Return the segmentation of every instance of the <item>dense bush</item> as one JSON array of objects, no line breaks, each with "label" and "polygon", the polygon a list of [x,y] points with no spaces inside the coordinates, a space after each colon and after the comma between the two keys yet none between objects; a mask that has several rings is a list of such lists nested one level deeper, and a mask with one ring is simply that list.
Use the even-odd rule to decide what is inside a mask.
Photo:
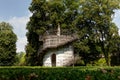
[{"label": "dense bush", "polygon": [[69,67],[55,68],[51,68],[35,67],[1,67],[0,70],[0,80],[120,80],[120,68],[118,67],[106,67],[102,68],[98,67],[73,67],[75,68]]}]

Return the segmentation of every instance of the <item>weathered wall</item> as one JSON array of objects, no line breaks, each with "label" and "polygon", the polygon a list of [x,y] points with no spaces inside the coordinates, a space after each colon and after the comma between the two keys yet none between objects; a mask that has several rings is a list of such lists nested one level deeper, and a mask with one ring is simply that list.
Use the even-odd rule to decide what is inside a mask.
[{"label": "weathered wall", "polygon": [[43,60],[43,66],[52,66],[51,60],[51,56],[52,54],[56,54],[56,66],[68,66],[74,62],[74,57],[73,50],[72,46],[67,46],[69,47],[64,47],[56,50],[48,51],[44,57]]}]

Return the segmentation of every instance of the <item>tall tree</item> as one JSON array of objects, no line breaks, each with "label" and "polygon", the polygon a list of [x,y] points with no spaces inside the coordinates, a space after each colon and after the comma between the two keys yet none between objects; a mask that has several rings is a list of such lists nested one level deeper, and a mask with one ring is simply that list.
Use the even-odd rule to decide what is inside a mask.
[{"label": "tall tree", "polygon": [[[100,43],[99,44],[98,46],[101,47],[102,53],[104,54],[107,64],[110,65],[110,55],[111,49],[107,49],[111,46],[111,41],[115,35],[118,35],[118,30],[116,28],[116,27],[112,21],[113,19],[114,11],[115,9],[119,9],[120,8],[119,4],[120,4],[119,0],[89,0],[85,1],[87,0],[82,0],[81,3],[80,10],[81,8],[80,12],[81,16],[78,18],[78,22],[77,24],[78,28],[80,28],[83,32],[84,30],[84,39],[88,39],[88,42],[86,43],[92,42],[92,44]],[[110,32],[113,28],[116,29],[112,33]]]},{"label": "tall tree", "polygon": [[8,65],[12,65],[15,61],[16,51],[16,45],[17,37],[15,33],[13,32],[13,28],[10,24],[5,22],[1,22],[0,25],[0,66]]},{"label": "tall tree", "polygon": [[[31,64],[29,65],[38,65],[39,63],[38,59],[40,59],[40,57],[38,57],[38,53],[41,48],[39,49],[40,45],[42,48],[42,42],[39,41],[39,37],[41,34],[41,38],[45,32],[46,33],[54,34],[57,32],[55,31],[58,25],[60,25],[62,30],[61,29],[63,35],[64,34],[70,34],[68,33],[74,30],[72,28],[75,26],[71,26],[75,23],[72,21],[74,21],[76,16],[78,12],[77,11],[77,7],[79,7],[79,0],[74,1],[62,0],[33,0],[30,7],[29,8],[30,10],[33,14],[27,26],[28,31],[27,35],[28,41],[29,42],[26,47],[26,54],[27,52],[26,58],[27,62]],[[42,62],[41,60],[40,62]],[[73,6],[70,6],[71,5]]]},{"label": "tall tree", "polygon": [[115,49],[112,51],[111,58],[111,65],[113,66],[117,66],[115,65],[119,66],[120,64],[120,36],[115,36],[113,39],[112,44],[117,44],[115,46],[111,45],[112,49]]}]

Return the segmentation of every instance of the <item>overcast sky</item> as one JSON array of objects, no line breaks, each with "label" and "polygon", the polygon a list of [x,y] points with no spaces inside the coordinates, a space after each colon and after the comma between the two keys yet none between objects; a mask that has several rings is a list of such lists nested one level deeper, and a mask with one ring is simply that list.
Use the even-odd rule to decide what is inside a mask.
[{"label": "overcast sky", "polygon": [[[17,52],[25,51],[24,49],[27,42],[26,35],[25,37],[26,31],[26,24],[29,20],[29,18],[31,14],[28,9],[28,7],[29,7],[32,0],[0,0],[0,22],[3,21],[8,22],[14,27],[14,31],[17,35],[18,39],[17,44]],[[119,28],[120,28],[120,11],[116,11],[116,13],[114,17],[115,17],[113,21],[114,21]]]}]

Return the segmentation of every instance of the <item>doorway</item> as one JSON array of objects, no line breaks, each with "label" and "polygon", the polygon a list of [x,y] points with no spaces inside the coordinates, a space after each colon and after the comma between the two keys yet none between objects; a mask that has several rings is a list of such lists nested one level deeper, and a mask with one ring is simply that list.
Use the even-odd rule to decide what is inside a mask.
[{"label": "doorway", "polygon": [[51,57],[51,62],[52,66],[56,66],[56,54],[52,54]]}]

